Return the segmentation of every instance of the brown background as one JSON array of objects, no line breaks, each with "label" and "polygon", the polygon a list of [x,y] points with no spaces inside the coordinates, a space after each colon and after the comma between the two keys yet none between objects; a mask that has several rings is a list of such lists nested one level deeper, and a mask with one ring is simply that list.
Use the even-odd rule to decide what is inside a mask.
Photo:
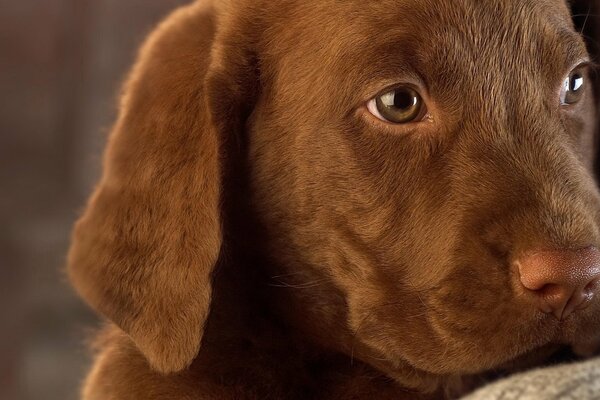
[{"label": "brown background", "polygon": [[84,344],[86,332],[98,323],[76,298],[66,282],[62,273],[70,228],[98,174],[101,149],[113,120],[118,89],[135,54],[135,50],[146,34],[166,13],[184,0],[0,0],[0,399],[23,399],[68,400],[77,398],[77,388],[88,362],[88,354]]},{"label": "brown background", "polygon": [[[144,35],[172,8],[187,1],[177,0],[0,0],[0,399],[23,399],[68,400],[77,398],[77,389],[90,359],[84,343],[87,333],[97,325],[96,319],[74,295],[62,273],[71,225],[98,175],[101,149],[114,118],[118,88]],[[586,33],[592,36],[597,25],[596,10],[591,8]],[[587,14],[589,6],[586,1],[576,1],[577,14]],[[598,47],[590,40],[592,51]],[[577,20],[582,25],[584,15]]]}]

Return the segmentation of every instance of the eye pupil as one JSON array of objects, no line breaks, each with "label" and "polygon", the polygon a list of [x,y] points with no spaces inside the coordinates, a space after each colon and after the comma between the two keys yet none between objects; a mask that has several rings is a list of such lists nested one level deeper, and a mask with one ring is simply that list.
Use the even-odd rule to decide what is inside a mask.
[{"label": "eye pupil", "polygon": [[578,74],[574,74],[570,79],[570,90],[572,91],[576,91],[580,89],[583,85],[583,77]]},{"label": "eye pupil", "polygon": [[416,105],[417,101],[416,97],[410,93],[406,91],[396,91],[394,97],[394,107],[401,109],[406,109]]}]

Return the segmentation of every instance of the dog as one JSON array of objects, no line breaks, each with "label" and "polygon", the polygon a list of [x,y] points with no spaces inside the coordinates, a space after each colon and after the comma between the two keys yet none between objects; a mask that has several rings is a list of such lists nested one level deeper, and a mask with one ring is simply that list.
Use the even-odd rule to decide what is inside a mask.
[{"label": "dog", "polygon": [[544,362],[566,347],[592,347],[600,327],[600,196],[593,177],[595,114],[590,75],[593,65],[564,0],[384,0],[375,2],[319,0],[202,0],[176,10],[149,36],[125,85],[118,118],[108,142],[102,177],[74,231],[68,258],[68,275],[80,295],[109,322],[96,342],[97,356],[81,392],[84,399],[441,399],[462,395],[492,376]]}]

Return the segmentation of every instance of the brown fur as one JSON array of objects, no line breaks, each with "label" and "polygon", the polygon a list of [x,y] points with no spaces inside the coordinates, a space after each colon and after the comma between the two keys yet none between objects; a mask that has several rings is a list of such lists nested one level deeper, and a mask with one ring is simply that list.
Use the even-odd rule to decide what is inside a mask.
[{"label": "brown fur", "polygon": [[[104,174],[74,232],[69,259],[69,275],[81,295],[100,313],[112,321],[98,343],[98,357],[84,387],[84,399],[391,399],[438,398],[458,394],[477,384],[487,372],[514,368],[544,359],[557,345],[588,343],[599,326],[597,303],[561,323],[537,311],[514,283],[512,261],[528,248],[575,248],[600,244],[599,222],[600,198],[592,177],[593,101],[589,88],[582,103],[565,110],[559,109],[557,89],[572,66],[587,57],[583,42],[572,26],[566,4],[558,0],[389,0],[377,1],[293,0],[196,2],[175,12],[150,36],[127,83],[120,114],[105,155]],[[391,127],[366,116],[363,104],[385,86],[406,80],[423,79],[433,119],[417,128]]]}]

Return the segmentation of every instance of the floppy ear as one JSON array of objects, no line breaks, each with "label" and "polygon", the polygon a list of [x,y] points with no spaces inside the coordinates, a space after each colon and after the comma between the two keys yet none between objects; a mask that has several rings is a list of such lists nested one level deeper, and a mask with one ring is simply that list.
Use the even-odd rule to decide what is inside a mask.
[{"label": "floppy ear", "polygon": [[198,3],[177,11],[155,31],[143,48],[126,86],[117,123],[110,137],[104,160],[103,175],[82,216],[75,227],[68,259],[68,275],[79,293],[99,312],[113,321],[130,336],[154,369],[165,373],[176,372],[188,366],[198,353],[204,324],[210,309],[211,276],[219,255],[222,238],[220,208],[222,167],[220,163],[222,143],[243,126],[241,104],[248,105],[253,84],[253,69],[247,62],[249,37],[234,29],[214,31],[215,19],[212,10]]}]

